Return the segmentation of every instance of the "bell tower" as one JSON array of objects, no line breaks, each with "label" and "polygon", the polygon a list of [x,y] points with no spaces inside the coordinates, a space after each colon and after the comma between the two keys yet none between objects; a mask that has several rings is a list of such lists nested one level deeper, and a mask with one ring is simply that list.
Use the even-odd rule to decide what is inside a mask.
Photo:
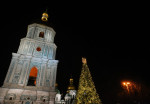
[{"label": "bell tower", "polygon": [[[55,60],[56,53],[56,49],[57,47],[54,42],[55,32],[52,28],[46,25],[42,24],[33,23],[33,24],[28,25],[28,28],[26,37],[21,39],[20,45],[18,49],[17,53],[12,53],[12,57],[10,65],[6,76],[3,85],[0,89],[0,104],[10,104],[8,103],[15,104],[54,104],[54,99],[56,94],[55,89],[55,85],[57,69],[58,60]],[[48,21],[48,16],[47,12],[43,12],[41,20],[43,21],[43,23]]]}]

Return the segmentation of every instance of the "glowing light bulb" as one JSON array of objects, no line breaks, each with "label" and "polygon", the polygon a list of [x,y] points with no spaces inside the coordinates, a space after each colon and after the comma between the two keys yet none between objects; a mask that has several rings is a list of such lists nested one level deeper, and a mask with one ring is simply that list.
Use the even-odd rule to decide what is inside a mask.
[{"label": "glowing light bulb", "polygon": [[127,82],[128,86],[130,83],[131,82]]}]

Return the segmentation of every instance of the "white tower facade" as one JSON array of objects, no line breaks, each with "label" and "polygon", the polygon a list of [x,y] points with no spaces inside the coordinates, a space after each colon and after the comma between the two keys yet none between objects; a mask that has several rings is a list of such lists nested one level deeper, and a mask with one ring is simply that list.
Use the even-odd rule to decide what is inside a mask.
[{"label": "white tower facade", "polygon": [[58,60],[55,60],[56,50],[57,47],[54,42],[55,32],[51,27],[41,24],[34,23],[34,24],[29,25],[28,28],[26,37],[21,39],[20,45],[18,50],[17,53],[12,53],[12,58],[6,77],[2,87],[0,89],[0,104],[54,104],[55,95],[56,95],[55,89],[55,85],[57,69]]}]

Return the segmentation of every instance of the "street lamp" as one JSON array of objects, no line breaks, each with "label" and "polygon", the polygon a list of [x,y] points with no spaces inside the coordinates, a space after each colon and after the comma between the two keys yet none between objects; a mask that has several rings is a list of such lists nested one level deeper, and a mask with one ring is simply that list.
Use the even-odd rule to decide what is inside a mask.
[{"label": "street lamp", "polygon": [[135,101],[140,102],[141,96],[141,85],[137,84],[136,82],[130,81],[121,81],[121,84],[123,88],[124,88],[127,93],[127,97],[129,101],[130,98],[131,101]]},{"label": "street lamp", "polygon": [[129,81],[123,81],[122,84],[127,90],[129,94],[130,86],[132,86],[131,82]]}]

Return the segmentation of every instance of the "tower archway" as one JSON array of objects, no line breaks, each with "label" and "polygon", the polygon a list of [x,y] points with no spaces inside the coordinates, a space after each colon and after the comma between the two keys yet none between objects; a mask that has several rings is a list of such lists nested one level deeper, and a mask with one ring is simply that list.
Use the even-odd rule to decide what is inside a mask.
[{"label": "tower archway", "polygon": [[38,70],[35,66],[31,68],[28,81],[27,86],[36,86],[36,81]]}]

